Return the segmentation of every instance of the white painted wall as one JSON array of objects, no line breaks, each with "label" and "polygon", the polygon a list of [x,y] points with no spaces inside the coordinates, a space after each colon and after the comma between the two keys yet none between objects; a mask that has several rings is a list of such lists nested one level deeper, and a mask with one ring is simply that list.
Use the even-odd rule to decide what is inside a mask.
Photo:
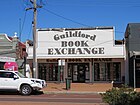
[{"label": "white painted wall", "polygon": [[[67,36],[68,35],[70,35],[70,31],[65,31],[61,32],[57,31],[37,31],[38,35],[37,44],[37,57],[38,59],[53,58],[91,58],[124,58],[124,45],[114,45],[114,30],[112,29],[101,29],[99,30],[72,30],[71,33],[75,33],[75,31],[79,32],[77,33],[81,32],[81,34],[85,34],[86,37],[74,37],[60,38],[59,40],[55,40],[54,36],[66,36],[66,32],[68,32]],[[91,52],[89,53],[85,52],[83,53],[84,49],[83,51],[84,48],[90,49],[97,48],[97,49],[99,48],[103,50],[101,52],[96,54]],[[27,54],[28,52],[28,59],[32,59],[33,51],[33,47],[28,47]],[[61,44],[65,41],[67,43],[74,43],[78,43],[78,44],[71,46],[66,46],[66,47]],[[76,53],[74,54],[70,54],[68,53],[68,49],[76,49]],[[78,46],[79,42],[84,42],[81,44],[85,43],[86,44],[82,45]],[[81,49],[82,53],[79,53],[77,49]],[[60,51],[60,54],[57,54],[59,53],[54,50],[56,49]],[[95,40],[91,40],[94,36]],[[88,36],[92,36],[92,38],[90,37]],[[49,51],[50,48],[50,53]],[[73,44],[69,44],[71,45]],[[63,50],[60,50],[61,49]]]}]

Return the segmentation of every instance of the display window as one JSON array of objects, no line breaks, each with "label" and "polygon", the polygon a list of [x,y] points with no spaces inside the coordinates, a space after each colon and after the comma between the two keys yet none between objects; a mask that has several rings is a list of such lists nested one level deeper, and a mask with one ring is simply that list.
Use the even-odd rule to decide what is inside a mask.
[{"label": "display window", "polygon": [[40,63],[38,64],[39,70],[38,69],[39,73],[39,78],[42,79],[46,80],[47,81],[57,81],[58,77],[58,64],[56,63]]},{"label": "display window", "polygon": [[94,63],[94,81],[113,81],[120,82],[121,80],[121,63],[119,62],[109,62],[111,63],[107,62],[97,62],[99,63]]}]

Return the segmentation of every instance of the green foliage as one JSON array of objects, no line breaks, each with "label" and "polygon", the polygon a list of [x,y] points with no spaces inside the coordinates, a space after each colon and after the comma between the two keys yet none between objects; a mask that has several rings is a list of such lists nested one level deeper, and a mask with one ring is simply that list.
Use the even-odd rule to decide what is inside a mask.
[{"label": "green foliage", "polygon": [[104,102],[108,103],[110,105],[139,105],[140,101],[140,93],[138,92],[136,92],[132,89],[134,88],[130,88],[127,86],[123,86],[120,88],[113,88],[107,91],[105,92],[107,93],[102,93],[101,95]]}]

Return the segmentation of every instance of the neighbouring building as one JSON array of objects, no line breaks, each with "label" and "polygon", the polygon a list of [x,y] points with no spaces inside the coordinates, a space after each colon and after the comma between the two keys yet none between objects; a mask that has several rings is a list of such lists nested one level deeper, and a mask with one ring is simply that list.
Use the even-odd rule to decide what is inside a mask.
[{"label": "neighbouring building", "polygon": [[26,54],[26,45],[24,43],[20,42],[17,36],[16,37],[16,33],[14,37],[11,37],[5,34],[0,34],[0,69],[4,69],[4,64],[7,62],[15,62],[17,63],[19,68],[23,69],[24,67],[25,58],[24,58]]},{"label": "neighbouring building", "polygon": [[126,54],[126,68],[127,78],[128,84],[129,84],[134,87],[140,87],[140,23],[129,23],[127,26],[125,33],[125,38]]},{"label": "neighbouring building", "polygon": [[[48,82],[64,82],[67,77],[71,78],[72,82],[84,83],[103,82],[110,82],[112,81],[120,83],[125,81],[125,53],[124,44],[122,40],[120,41],[116,41],[114,35],[115,34],[114,27],[97,27],[93,28],[60,28],[38,29],[37,32],[37,46],[36,50],[38,73],[38,78],[44,79]],[[28,61],[33,73],[33,48],[32,44],[27,44],[26,49],[28,54],[27,61]]]}]

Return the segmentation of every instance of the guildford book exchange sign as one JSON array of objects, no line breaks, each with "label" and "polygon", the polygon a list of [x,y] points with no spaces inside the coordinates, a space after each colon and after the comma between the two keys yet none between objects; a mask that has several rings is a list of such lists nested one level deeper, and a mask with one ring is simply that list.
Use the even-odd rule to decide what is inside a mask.
[{"label": "guildford book exchange sign", "polygon": [[97,55],[99,56],[103,56],[108,53],[108,49],[112,50],[111,49],[110,45],[111,47],[113,44],[113,31],[107,30],[72,30],[68,31],[64,31],[62,32],[56,31],[38,31],[38,53],[45,56],[50,57],[92,57]]},{"label": "guildford book exchange sign", "polygon": [[[64,39],[73,38],[71,37],[75,38],[75,40],[67,41],[60,41],[60,47],[58,48],[48,48],[48,55],[72,55],[87,54],[104,54],[104,47],[96,48],[98,47],[90,47],[89,44],[88,40],[90,40],[94,42],[96,39],[96,35],[90,35],[82,33],[80,32],[82,31],[77,31],[73,32],[69,31],[71,32],[66,32],[65,34],[59,35],[58,34],[54,35],[54,40],[57,41],[62,40],[60,39]],[[81,38],[83,38],[83,40],[78,40]]]}]

